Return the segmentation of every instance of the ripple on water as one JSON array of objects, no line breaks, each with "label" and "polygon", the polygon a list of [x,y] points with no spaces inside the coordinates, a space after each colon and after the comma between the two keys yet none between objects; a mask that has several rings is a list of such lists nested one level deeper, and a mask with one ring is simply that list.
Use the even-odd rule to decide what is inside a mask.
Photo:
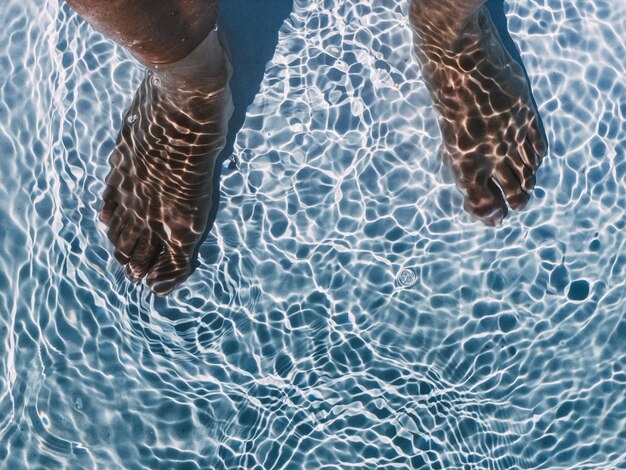
[{"label": "ripple on water", "polygon": [[343,468],[617,468],[624,464],[626,406],[626,322],[623,315],[626,167],[624,158],[623,9],[617,0],[580,2],[506,2],[510,32],[523,58],[550,143],[550,154],[539,171],[535,193],[524,213],[511,213],[500,230],[486,229],[466,216],[459,193],[437,158],[440,140],[435,114],[412,53],[405,1],[295,0],[293,12],[282,26],[278,47],[235,143],[234,162],[223,167],[220,208],[215,226],[199,251],[199,267],[185,285],[165,300],[151,296],[145,286],[128,282],[114,261],[97,216],[109,154],[121,121],[136,119],[122,113],[143,74],[128,55],[73,15],[65,3],[7,0],[0,35],[0,202],[0,468],[307,468],[337,466]]}]

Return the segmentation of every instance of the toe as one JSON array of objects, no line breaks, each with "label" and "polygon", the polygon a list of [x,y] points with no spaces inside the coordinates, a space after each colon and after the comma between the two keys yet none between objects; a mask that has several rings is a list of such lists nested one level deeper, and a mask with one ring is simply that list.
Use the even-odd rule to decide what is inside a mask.
[{"label": "toe", "polygon": [[190,262],[190,258],[185,252],[177,253],[167,248],[163,253],[160,254],[158,259],[147,275],[146,279],[149,286],[154,293],[160,296],[164,296],[168,294],[188,277],[191,271]]},{"label": "toe", "polygon": [[517,159],[515,156],[511,156],[507,161],[509,165],[513,170],[518,180],[523,191],[530,195],[534,189],[536,181],[535,174],[535,170],[537,167],[532,167],[527,164],[522,156],[522,151],[518,151]]},{"label": "toe", "polygon": [[136,226],[131,223],[127,223],[124,228],[120,233],[114,252],[114,256],[121,266],[128,263],[131,258],[132,254],[137,243],[139,231]]},{"label": "toe", "polygon": [[[494,177],[502,190],[510,207],[515,210],[523,208],[527,203],[529,199],[529,193],[523,188],[520,175],[521,169],[513,166],[508,162],[503,161],[497,168],[494,173]],[[519,166],[524,167],[520,162]]]},{"label": "toe", "polygon": [[532,171],[536,170],[540,166],[542,162],[543,157],[537,153],[534,147],[527,138],[517,147],[517,153],[520,159],[527,168]]},{"label": "toe", "polygon": [[107,225],[109,225],[111,219],[118,205],[116,198],[116,194],[115,189],[108,185],[103,194],[102,199],[103,200],[101,210],[100,208],[99,217],[100,221]]},{"label": "toe", "polygon": [[479,180],[470,184],[460,185],[461,189],[465,196],[465,201],[464,206],[467,212],[481,219],[487,226],[495,226],[500,225],[507,213],[507,208],[499,188],[490,177],[484,181]]},{"label": "toe", "polygon": [[525,148],[532,149],[537,157],[537,163],[534,168],[538,167],[545,156],[547,151],[547,140],[540,127],[538,119],[533,111],[527,130],[526,141],[523,146]]},{"label": "toe", "polygon": [[139,237],[131,257],[126,267],[126,275],[131,279],[138,280],[144,278],[149,270],[155,262],[159,253],[159,245],[157,237],[150,233],[143,233]]},{"label": "toe", "polygon": [[114,212],[109,221],[107,233],[108,238],[114,246],[116,246],[120,235],[126,224],[126,220],[124,211],[122,206],[118,205]]}]

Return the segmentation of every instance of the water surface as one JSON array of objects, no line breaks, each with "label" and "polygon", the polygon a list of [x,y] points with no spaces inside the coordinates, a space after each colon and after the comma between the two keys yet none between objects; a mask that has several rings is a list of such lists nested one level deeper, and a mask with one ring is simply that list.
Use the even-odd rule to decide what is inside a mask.
[{"label": "water surface", "polygon": [[0,42],[0,468],[22,468],[626,468],[626,415],[625,220],[626,197],[624,47],[626,8],[619,0],[575,2],[520,0],[504,4],[511,35],[526,66],[550,142],[550,153],[539,172],[535,194],[525,212],[511,214],[499,230],[486,228],[462,211],[462,199],[437,158],[440,138],[436,117],[412,52],[405,3],[392,0],[298,0],[279,31],[277,47],[233,145],[239,168],[223,169],[221,205],[215,227],[199,251],[201,265],[184,286],[164,300],[153,297],[145,286],[127,282],[112,256],[97,214],[107,163],[123,113],[143,73],[126,52],[110,43],[57,2],[5,0]]}]

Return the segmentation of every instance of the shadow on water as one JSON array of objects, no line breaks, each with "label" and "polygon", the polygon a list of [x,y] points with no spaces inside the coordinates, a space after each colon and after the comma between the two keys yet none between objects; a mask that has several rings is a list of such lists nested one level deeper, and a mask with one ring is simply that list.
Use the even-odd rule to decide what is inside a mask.
[{"label": "shadow on water", "polygon": [[[531,83],[527,71],[523,62],[519,51],[515,43],[511,37],[508,30],[507,18],[504,11],[504,0],[488,0],[486,3],[486,7],[497,30],[503,44],[511,56],[521,67],[528,83]],[[545,138],[546,135],[544,126],[531,89],[531,101],[537,116],[539,126]]]},{"label": "shadow on water", "polygon": [[233,95],[234,113],[230,121],[228,138],[224,154],[230,157],[237,132],[241,129],[245,118],[247,107],[253,102],[262,82],[266,65],[273,57],[278,41],[278,33],[281,26],[292,11],[293,5],[293,0],[274,0],[270,1],[248,0],[229,0],[221,3],[220,10],[220,19],[221,27],[226,29],[234,71],[231,81],[231,87]]},{"label": "shadow on water", "polygon": [[[252,104],[260,88],[267,64],[273,57],[278,41],[278,35],[280,28],[293,9],[293,0],[273,0],[269,1],[253,0],[229,0],[220,3],[220,27],[226,38],[233,69],[233,74],[230,84],[233,98],[234,110],[230,121],[226,145],[219,158],[215,169],[213,206],[209,215],[209,222],[201,242],[197,246],[194,256],[194,270],[197,265],[197,253],[210,231],[216,218],[220,195],[219,185],[223,163],[231,157],[236,137],[244,122],[248,106]],[[235,168],[233,164],[228,168]]]}]

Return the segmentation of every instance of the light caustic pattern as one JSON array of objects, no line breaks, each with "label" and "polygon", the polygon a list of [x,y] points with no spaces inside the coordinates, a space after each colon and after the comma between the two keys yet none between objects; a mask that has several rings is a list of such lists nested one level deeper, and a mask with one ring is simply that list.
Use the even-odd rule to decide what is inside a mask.
[{"label": "light caustic pattern", "polygon": [[510,214],[500,229],[487,228],[464,213],[461,198],[436,156],[441,140],[431,103],[412,52],[405,4],[389,0],[297,0],[235,148],[240,168],[223,172],[221,208],[214,229],[199,251],[200,268],[170,298],[155,299],[145,286],[128,282],[113,259],[97,213],[117,129],[143,73],[125,52],[105,40],[57,2],[7,0],[0,32],[0,195],[0,468],[626,468],[625,208],[626,194],[624,71],[626,16],[623,1],[512,1],[505,4],[511,35],[519,46],[548,135],[551,150],[538,174],[536,191],[525,211]]}]

